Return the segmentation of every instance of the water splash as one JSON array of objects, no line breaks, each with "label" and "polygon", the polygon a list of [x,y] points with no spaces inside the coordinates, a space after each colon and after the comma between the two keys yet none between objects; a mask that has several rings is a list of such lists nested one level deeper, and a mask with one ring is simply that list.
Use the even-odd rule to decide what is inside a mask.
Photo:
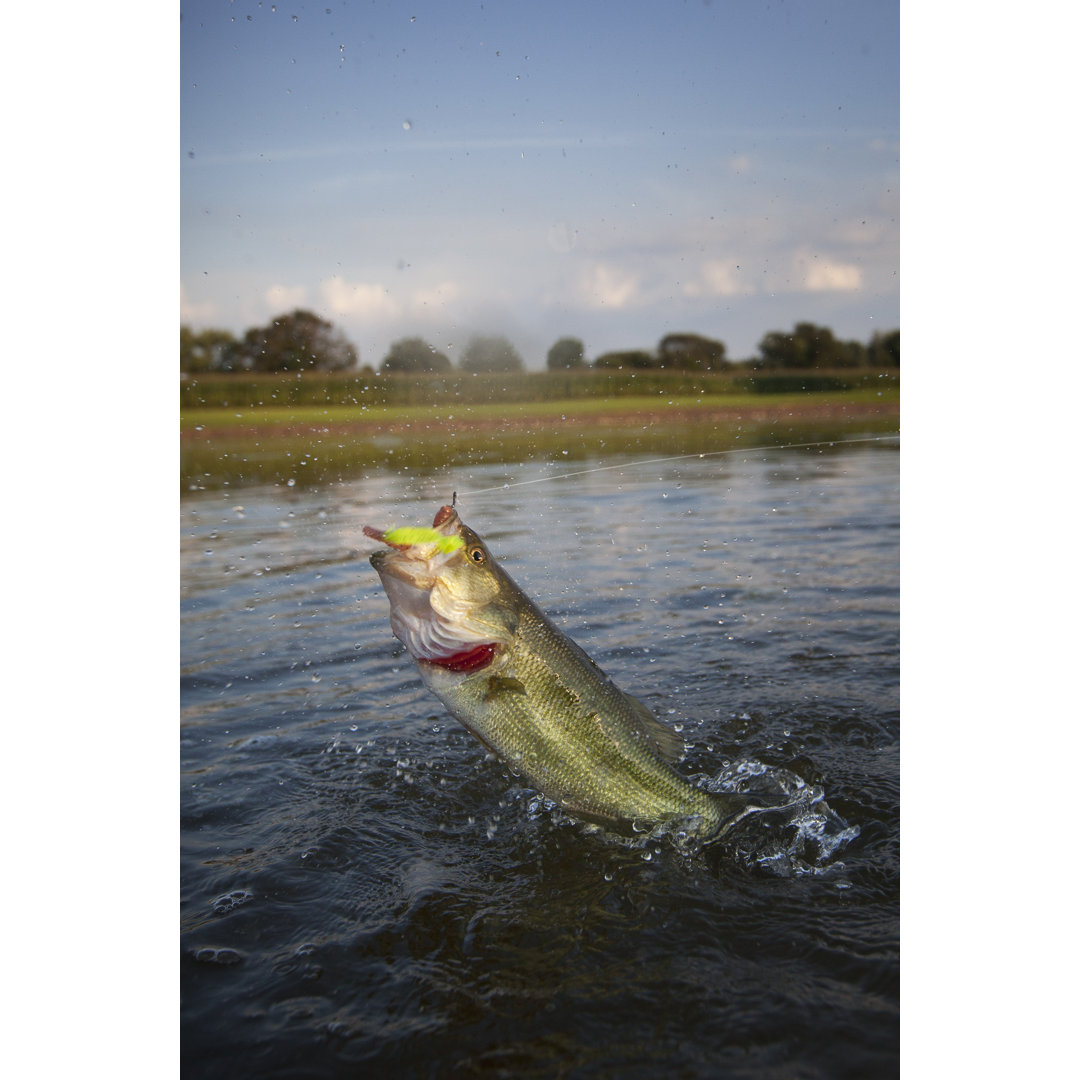
[{"label": "water splash", "polygon": [[745,866],[758,868],[780,877],[837,874],[844,870],[844,864],[835,857],[861,833],[858,825],[850,825],[826,803],[823,787],[809,783],[792,771],[751,760],[742,760],[734,763],[715,777],[707,779],[703,786],[716,793],[739,792],[767,798],[783,797],[786,801],[782,809],[750,817],[732,841],[734,857]]}]

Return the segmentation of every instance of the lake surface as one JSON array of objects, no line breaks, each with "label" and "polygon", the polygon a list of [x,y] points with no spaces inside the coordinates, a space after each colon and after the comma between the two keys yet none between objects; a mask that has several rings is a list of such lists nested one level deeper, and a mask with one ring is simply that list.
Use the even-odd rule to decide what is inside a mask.
[{"label": "lake surface", "polygon": [[[181,500],[181,1027],[183,1072],[189,1077],[888,1077],[899,1073],[899,452],[891,441],[809,450],[773,449],[660,463],[627,459],[604,471],[530,484],[588,464],[493,466],[417,474],[388,472],[317,489],[266,487],[198,494]],[[575,822],[542,803],[442,710],[389,630],[388,609],[361,525],[427,524],[456,489],[459,511],[525,591],[626,690],[682,731],[689,748],[681,769],[701,781],[799,794],[799,812],[690,855],[654,838],[620,839]]]}]

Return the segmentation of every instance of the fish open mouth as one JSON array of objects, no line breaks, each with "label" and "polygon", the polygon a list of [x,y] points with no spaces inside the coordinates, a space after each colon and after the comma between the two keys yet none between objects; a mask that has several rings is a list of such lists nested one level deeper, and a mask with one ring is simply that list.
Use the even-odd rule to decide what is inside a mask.
[{"label": "fish open mouth", "polygon": [[468,673],[482,669],[492,662],[499,647],[492,639],[490,626],[473,625],[468,604],[456,596],[443,579],[454,562],[460,558],[464,542],[459,535],[457,514],[452,507],[445,506],[437,513],[433,527],[403,527],[385,530],[363,525],[363,535],[387,546],[370,555],[370,562],[379,575],[391,607],[391,629],[416,660],[434,664],[455,673]]}]

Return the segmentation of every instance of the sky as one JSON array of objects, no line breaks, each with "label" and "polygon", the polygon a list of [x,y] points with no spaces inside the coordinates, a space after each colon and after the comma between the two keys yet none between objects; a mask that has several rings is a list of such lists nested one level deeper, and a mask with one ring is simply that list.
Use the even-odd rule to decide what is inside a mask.
[{"label": "sky", "polygon": [[473,333],[508,335],[531,370],[544,367],[550,346],[563,335],[581,338],[590,359],[612,349],[653,348],[667,332],[692,332],[723,340],[733,360],[753,356],[764,333],[811,320],[857,341],[899,326],[899,6],[897,2],[677,0],[507,2],[184,0],[180,28],[180,189],[181,323],[241,332],[300,306],[312,310],[345,332],[365,362],[377,367],[393,341],[418,334],[457,361]]}]

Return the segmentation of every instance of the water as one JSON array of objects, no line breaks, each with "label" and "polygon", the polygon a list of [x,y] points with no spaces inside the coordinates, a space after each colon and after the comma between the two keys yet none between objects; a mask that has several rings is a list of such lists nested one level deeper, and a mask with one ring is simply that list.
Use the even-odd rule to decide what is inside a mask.
[{"label": "water", "polygon": [[[415,477],[385,473],[321,490],[263,488],[199,495],[182,500],[181,965],[183,1067],[187,1076],[882,1077],[899,1073],[898,453],[879,445],[811,452],[783,450],[628,467],[546,484],[504,488],[555,471],[559,466],[490,466]],[[576,823],[540,801],[441,710],[390,633],[387,607],[360,525],[427,524],[451,492],[498,489],[459,499],[458,509],[523,588],[624,687],[681,730],[690,747],[682,769],[708,784],[795,791],[801,803],[794,820],[760,824],[736,841],[688,854],[659,839],[617,840]]]}]

